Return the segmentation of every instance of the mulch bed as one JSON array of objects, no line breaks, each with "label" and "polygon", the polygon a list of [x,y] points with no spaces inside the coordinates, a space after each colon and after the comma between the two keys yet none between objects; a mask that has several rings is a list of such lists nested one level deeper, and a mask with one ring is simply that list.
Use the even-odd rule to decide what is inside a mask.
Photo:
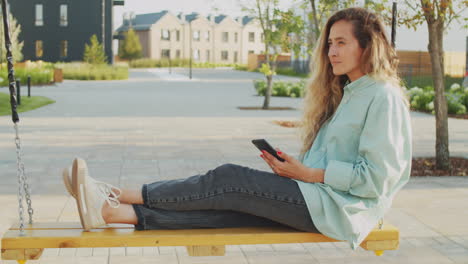
[{"label": "mulch bed", "polygon": [[[468,176],[468,159],[461,157],[450,157],[451,170],[439,170],[435,169],[435,157],[425,157],[423,158],[413,158],[412,163],[411,176]],[[298,127],[300,123],[299,121],[273,121],[273,123],[285,127],[289,127],[291,128]],[[468,115],[466,115],[466,119],[468,119]]]},{"label": "mulch bed", "polygon": [[435,170],[435,157],[429,157],[427,158],[413,158],[412,163],[411,176],[468,176],[468,159],[461,157],[450,157],[451,170]]}]

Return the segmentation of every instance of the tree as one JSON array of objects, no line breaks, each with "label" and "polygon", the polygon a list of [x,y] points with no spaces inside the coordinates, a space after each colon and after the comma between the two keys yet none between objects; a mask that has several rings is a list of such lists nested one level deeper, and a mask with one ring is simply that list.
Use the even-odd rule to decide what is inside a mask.
[{"label": "tree", "polygon": [[121,44],[119,48],[119,57],[123,59],[127,59],[131,60],[141,58],[142,56],[142,48],[138,36],[132,28],[131,28],[126,32],[124,34],[125,37]]},{"label": "tree", "polygon": [[302,30],[303,26],[303,22],[300,16],[294,15],[293,11],[282,11],[276,7],[278,4],[278,0],[256,0],[254,7],[243,7],[243,11],[248,11],[260,23],[264,38],[264,49],[265,63],[262,64],[260,71],[265,75],[267,83],[267,88],[263,105],[263,109],[268,109],[270,104],[270,100],[272,92],[273,81],[273,77],[276,73],[277,59],[279,54],[300,47],[296,42],[291,42],[291,34],[297,33],[298,35]]},{"label": "tree", "polygon": [[[24,43],[23,42],[19,42],[19,35],[21,32],[21,27],[17,22],[15,18],[10,14],[9,13],[10,32],[10,36],[12,44],[12,50],[13,60],[16,61],[21,61],[23,58],[22,49],[24,45]],[[0,15],[0,44],[1,48],[0,53],[1,51],[0,58],[0,63],[3,63],[5,59],[6,50],[4,42],[4,33],[3,18],[1,14]]]},{"label": "tree", "polygon": [[428,49],[431,60],[432,74],[435,93],[434,107],[436,122],[436,143],[435,147],[436,157],[436,169],[446,170],[450,170],[450,158],[449,151],[448,130],[447,103],[445,95],[444,64],[444,53],[443,42],[444,34],[454,19],[458,19],[461,13],[467,9],[468,5],[468,0],[427,0],[411,1],[405,0],[406,5],[417,14],[404,18],[403,23],[409,27],[415,27],[425,22],[428,28],[428,36],[429,40]]},{"label": "tree", "polygon": [[103,45],[99,43],[99,42],[96,35],[95,34],[91,36],[90,41],[90,45],[86,44],[85,43],[85,47],[83,59],[84,61],[90,64],[106,64],[107,62],[107,58],[104,51]]}]

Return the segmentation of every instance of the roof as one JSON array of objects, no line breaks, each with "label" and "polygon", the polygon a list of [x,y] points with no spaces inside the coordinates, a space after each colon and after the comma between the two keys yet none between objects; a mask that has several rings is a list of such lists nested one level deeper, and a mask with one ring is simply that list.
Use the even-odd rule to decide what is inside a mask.
[{"label": "roof", "polygon": [[[134,20],[124,20],[123,24],[115,31],[119,33],[123,32],[128,31],[131,21],[132,28],[135,30],[149,30],[153,24],[157,23],[161,18],[170,11],[165,10],[157,13],[140,14],[135,16]],[[200,17],[200,13],[193,12],[189,14],[178,13],[177,17],[184,23],[189,23],[194,20]],[[244,15],[241,20],[242,25],[246,25],[255,18]],[[214,22],[217,24],[221,23],[228,15],[219,15],[214,17]],[[211,15],[206,18],[210,20]]]},{"label": "roof", "polygon": [[130,21],[131,20],[124,20],[123,24],[115,31],[120,32],[127,31],[129,27],[131,22],[133,29],[138,30],[149,30],[151,26],[161,19],[162,17],[168,13],[168,12],[169,11],[166,10],[156,13],[140,14],[135,16],[135,18]]},{"label": "roof", "polygon": [[245,16],[243,17],[242,18],[242,25],[246,25],[247,24],[255,18],[253,17]]},{"label": "roof", "polygon": [[227,16],[225,15],[217,15],[219,16],[215,16],[215,23],[218,24],[224,20]]}]

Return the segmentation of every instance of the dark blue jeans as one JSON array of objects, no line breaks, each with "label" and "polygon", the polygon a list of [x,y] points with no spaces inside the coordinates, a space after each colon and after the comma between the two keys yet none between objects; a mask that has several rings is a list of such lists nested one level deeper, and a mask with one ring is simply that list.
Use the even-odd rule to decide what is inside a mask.
[{"label": "dark blue jeans", "polygon": [[143,185],[142,192],[144,205],[132,205],[138,218],[137,230],[162,229],[222,228],[233,227],[288,226],[303,231],[319,233],[312,221],[299,187],[295,181],[272,173],[232,164],[224,164],[202,175],[196,175],[185,179],[160,181]]}]

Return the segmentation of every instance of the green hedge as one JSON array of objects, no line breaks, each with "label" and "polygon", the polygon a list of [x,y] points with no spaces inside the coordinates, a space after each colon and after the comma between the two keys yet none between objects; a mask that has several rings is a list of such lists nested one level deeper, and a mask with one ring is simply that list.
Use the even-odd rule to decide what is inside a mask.
[{"label": "green hedge", "polygon": [[[407,90],[407,93],[410,99],[411,107],[416,110],[425,111],[431,111],[434,115],[434,103],[435,93],[433,87],[429,86],[423,87],[425,88],[415,87]],[[445,93],[447,101],[448,111],[449,114],[466,114],[468,107],[468,88],[462,88],[458,83],[454,83]]]},{"label": "green hedge", "polygon": [[[172,60],[164,59],[157,60],[155,59],[143,58],[129,61],[130,68],[150,68],[169,67],[169,65],[172,67],[190,67],[190,59],[170,59]],[[199,62],[192,61],[192,68],[203,68],[226,67],[236,67],[237,64],[223,64],[219,63]]]},{"label": "green hedge", "polygon": [[97,65],[94,65],[83,63],[57,63],[55,67],[63,69],[63,78],[73,80],[123,80],[128,79],[128,67],[126,66]]},{"label": "green hedge", "polygon": [[[294,82],[290,81],[274,81],[272,89],[272,96],[291,97],[302,97],[304,96],[306,80],[302,78],[302,80]],[[267,87],[266,80],[254,80],[253,83],[258,95],[261,96],[265,96]]]},{"label": "green hedge", "polygon": [[[31,85],[37,85],[48,84],[53,82],[53,69],[48,68],[44,67],[40,68],[21,68],[17,67],[15,70],[15,79],[20,79],[22,85],[26,85],[28,76],[31,76]],[[3,67],[0,73],[1,82],[0,83],[1,86],[9,86],[8,75],[8,71],[6,67]]]},{"label": "green hedge", "polygon": [[[426,76],[416,76],[408,77],[406,76],[402,77],[402,81],[403,80],[406,87],[423,87],[432,86],[433,88],[433,77],[430,75]],[[445,89],[447,92],[454,83],[458,83],[458,84],[463,82],[463,77],[457,77],[445,76],[444,81],[445,79]]]}]

